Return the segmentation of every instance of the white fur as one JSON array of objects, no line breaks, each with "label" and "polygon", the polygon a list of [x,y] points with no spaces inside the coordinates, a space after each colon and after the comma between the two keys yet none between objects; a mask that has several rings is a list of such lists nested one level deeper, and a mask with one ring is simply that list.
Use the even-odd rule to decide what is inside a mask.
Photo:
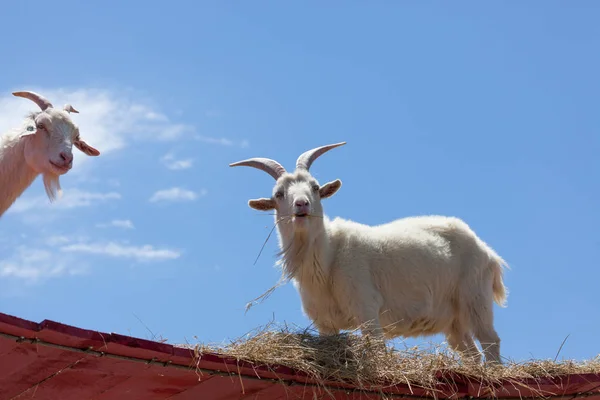
[{"label": "white fur", "polygon": [[53,108],[49,108],[44,111],[35,112],[27,116],[20,127],[6,134],[0,138],[0,216],[4,214],[24,191],[31,185],[38,175],[42,174],[46,193],[51,201],[61,194],[59,177],[69,171],[72,166],[72,150],[73,145],[86,154],[92,156],[100,155],[98,151],[79,138],[79,129],[72,121],[67,111]]},{"label": "white fur", "polygon": [[[480,341],[487,361],[500,362],[500,340],[493,326],[493,301],[504,307],[507,292],[502,279],[505,262],[460,219],[441,216],[428,216],[405,218],[377,226],[369,226],[341,218],[329,219],[323,214],[321,199],[331,197],[341,186],[341,181],[337,180],[321,186],[306,170],[298,170],[293,173],[286,173],[277,180],[272,197],[248,201],[251,207],[262,211],[274,209],[282,257],[279,262],[298,290],[301,298],[303,310],[322,334],[337,334],[341,330],[362,328],[363,332],[380,338],[411,337],[444,333],[451,347],[480,362],[481,356],[475,345],[473,337]],[[309,217],[298,217],[298,199],[301,203],[309,201]]]},{"label": "white fur", "polygon": [[25,161],[24,154],[25,140],[21,140],[20,133],[11,132],[0,139],[0,216],[9,208],[24,191],[28,188],[38,175]]}]

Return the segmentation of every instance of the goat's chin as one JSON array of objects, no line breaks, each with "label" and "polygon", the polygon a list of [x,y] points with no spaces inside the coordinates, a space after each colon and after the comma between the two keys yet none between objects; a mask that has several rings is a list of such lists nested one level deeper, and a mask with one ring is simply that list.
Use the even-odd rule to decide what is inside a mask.
[{"label": "goat's chin", "polygon": [[43,181],[46,193],[51,203],[62,196],[62,191],[59,180],[60,176],[57,174],[47,172],[43,174]]},{"label": "goat's chin", "polygon": [[49,163],[49,168],[47,171],[48,173],[53,174],[58,176],[66,174],[70,169],[70,167],[63,167],[56,164],[51,161]]},{"label": "goat's chin", "polygon": [[300,226],[308,224],[308,220],[309,216],[307,215],[295,215],[292,217],[292,221],[293,221],[295,226]]},{"label": "goat's chin", "polygon": [[296,231],[300,230],[304,231],[308,230],[310,222],[308,216],[294,216],[292,220],[293,226]]}]

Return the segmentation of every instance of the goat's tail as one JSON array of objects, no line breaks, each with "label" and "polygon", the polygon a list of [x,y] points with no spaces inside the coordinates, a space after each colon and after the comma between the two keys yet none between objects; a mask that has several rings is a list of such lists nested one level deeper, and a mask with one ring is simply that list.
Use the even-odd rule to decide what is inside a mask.
[{"label": "goat's tail", "polygon": [[505,268],[510,270],[510,267],[507,262],[494,251],[489,245],[479,238],[477,239],[480,246],[488,256],[489,261],[488,262],[487,267],[491,269],[492,277],[492,289],[494,302],[501,307],[506,307],[506,303],[508,295],[508,290],[504,284],[503,277]]},{"label": "goat's tail", "polygon": [[508,294],[508,290],[504,284],[503,279],[504,268],[510,268],[506,262],[506,261],[492,251],[490,255],[490,260],[489,265],[492,270],[493,280],[492,288],[493,290],[493,298],[496,303],[501,307],[506,307],[506,302]]}]

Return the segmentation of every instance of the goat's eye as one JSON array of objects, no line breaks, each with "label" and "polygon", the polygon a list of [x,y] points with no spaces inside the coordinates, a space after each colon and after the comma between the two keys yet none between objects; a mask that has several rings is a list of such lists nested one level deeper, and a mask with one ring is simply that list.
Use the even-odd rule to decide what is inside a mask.
[{"label": "goat's eye", "polygon": [[284,197],[284,193],[282,192],[276,192],[275,197],[279,199],[282,199]]},{"label": "goat's eye", "polygon": [[317,186],[316,184],[312,186],[313,191],[315,191],[315,192],[319,191],[320,188],[318,184]]},{"label": "goat's eye", "polygon": [[45,128],[43,124],[37,124],[37,129],[42,130],[46,129]]}]

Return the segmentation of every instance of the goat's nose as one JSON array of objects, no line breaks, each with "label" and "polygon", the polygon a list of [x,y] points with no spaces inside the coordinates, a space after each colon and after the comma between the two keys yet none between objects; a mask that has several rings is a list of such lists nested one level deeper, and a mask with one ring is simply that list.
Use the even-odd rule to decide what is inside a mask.
[{"label": "goat's nose", "polygon": [[68,154],[64,152],[61,152],[60,155],[61,159],[67,164],[71,163],[73,159],[73,155],[72,154]]},{"label": "goat's nose", "polygon": [[307,207],[309,205],[309,201],[306,199],[297,199],[295,202],[295,206],[300,207]]}]

